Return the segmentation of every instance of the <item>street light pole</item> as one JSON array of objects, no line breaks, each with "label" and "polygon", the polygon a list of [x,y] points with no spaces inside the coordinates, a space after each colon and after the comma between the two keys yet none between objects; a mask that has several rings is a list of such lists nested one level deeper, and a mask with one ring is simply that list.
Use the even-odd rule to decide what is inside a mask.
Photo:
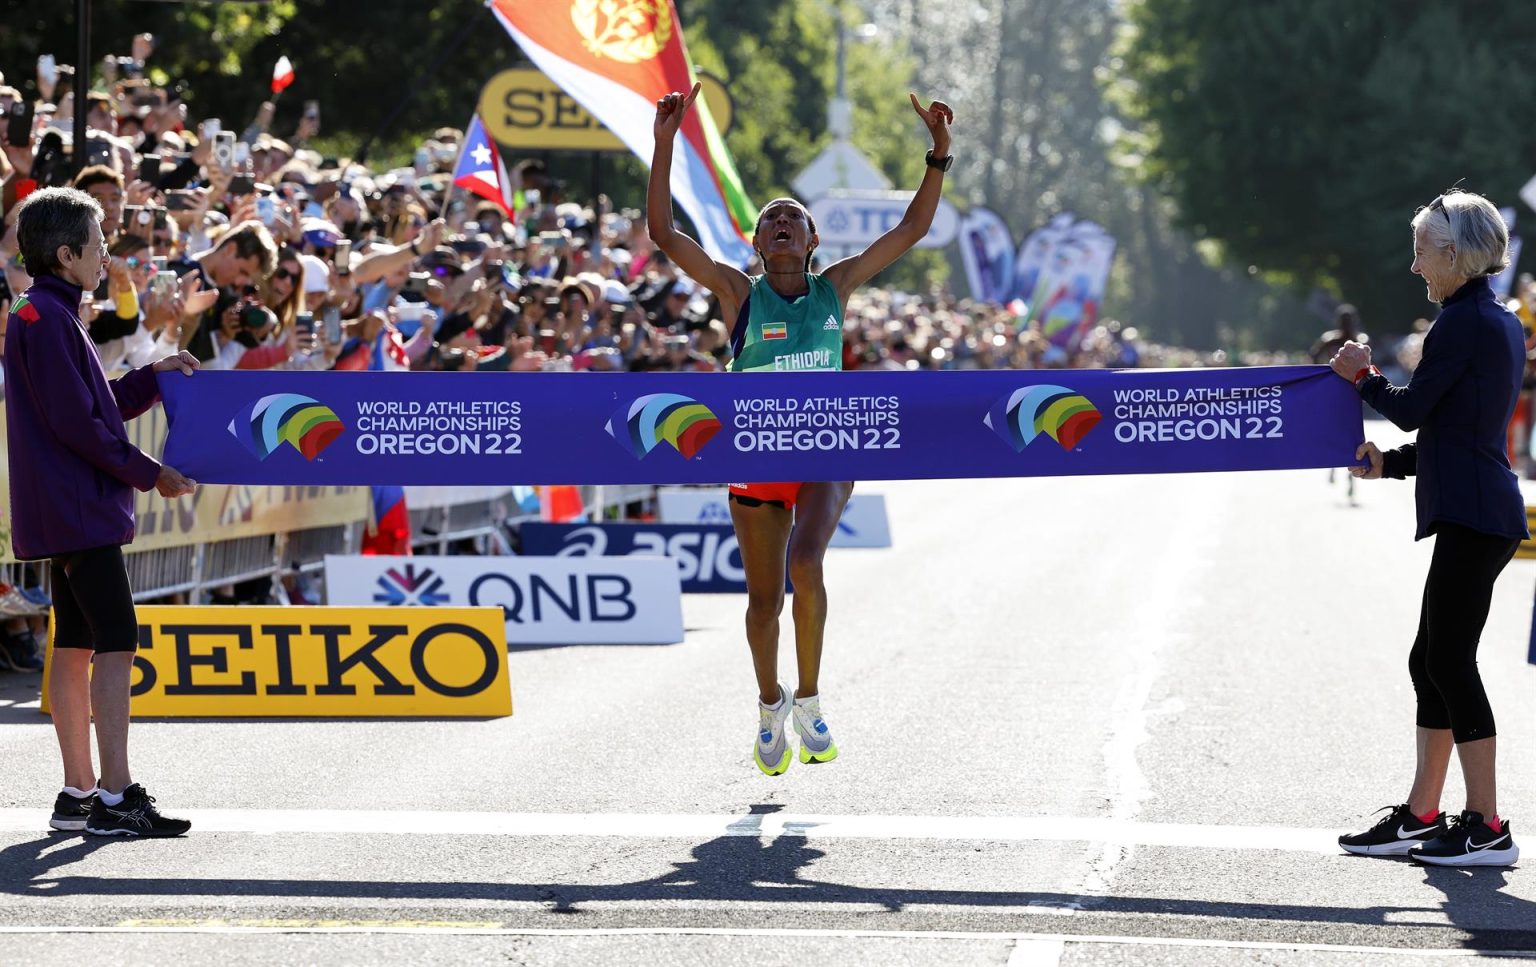
[{"label": "street light pole", "polygon": [[92,75],[91,48],[91,25],[92,7],[91,0],[76,0],[77,43],[76,71],[73,85],[74,111],[71,164],[72,171],[77,175],[86,165],[87,152],[86,135],[88,110],[87,95]]}]

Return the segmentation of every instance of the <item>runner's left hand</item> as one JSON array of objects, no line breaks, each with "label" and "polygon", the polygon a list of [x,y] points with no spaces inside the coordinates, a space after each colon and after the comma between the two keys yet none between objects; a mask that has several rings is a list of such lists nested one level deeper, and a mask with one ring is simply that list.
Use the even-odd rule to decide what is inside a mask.
[{"label": "runner's left hand", "polygon": [[912,105],[928,129],[933,140],[935,157],[940,158],[947,157],[949,153],[950,139],[949,128],[954,119],[953,110],[942,101],[933,101],[925,111],[915,93],[909,93]]}]

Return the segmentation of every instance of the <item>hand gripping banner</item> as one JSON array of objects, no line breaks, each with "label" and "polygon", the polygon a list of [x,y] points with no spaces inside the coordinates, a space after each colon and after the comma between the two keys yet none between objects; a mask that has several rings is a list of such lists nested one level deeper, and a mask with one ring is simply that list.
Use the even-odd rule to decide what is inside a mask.
[{"label": "hand gripping banner", "polygon": [[204,483],[307,485],[422,485],[690,483],[948,478],[1264,470],[1348,466],[1363,435],[1360,401],[1350,385],[1322,366],[1214,369],[702,374],[547,374],[211,372],[159,376],[171,428],[163,460]]}]

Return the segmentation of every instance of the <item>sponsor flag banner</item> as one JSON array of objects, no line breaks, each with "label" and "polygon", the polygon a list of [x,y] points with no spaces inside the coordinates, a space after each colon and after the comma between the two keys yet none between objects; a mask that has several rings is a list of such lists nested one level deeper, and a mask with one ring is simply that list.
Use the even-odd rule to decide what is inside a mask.
[{"label": "sponsor flag banner", "polygon": [[628,523],[593,525],[550,524],[529,522],[521,525],[522,550],[526,555],[571,558],[590,557],[663,556],[677,563],[682,593],[746,593],[745,573],[736,536],[731,523],[679,524]]},{"label": "sponsor flag banner", "polygon": [[959,231],[961,257],[973,300],[1000,304],[1013,297],[1015,262],[1013,238],[1005,222],[995,211],[979,206],[967,212],[961,221]]},{"label": "sponsor flag banner", "polygon": [[1079,370],[730,374],[523,374],[467,379],[456,373],[391,374],[240,371],[161,375],[160,384],[171,427],[164,460],[199,482],[308,485],[489,485],[539,479],[569,485],[717,483],[760,480],[873,480],[1263,470],[1350,466],[1364,433],[1358,396],[1348,382],[1321,365],[1187,370]]},{"label": "sponsor flag banner", "polygon": [[[685,47],[681,23],[672,0],[551,0],[547,2],[492,0],[491,9],[534,64],[616,135],[639,158],[649,165],[654,149],[653,127],[656,101],[672,92],[689,92],[697,78]],[[744,266],[753,254],[748,240],[756,217],[711,111],[701,95],[690,108],[677,135],[671,182],[673,196],[692,221],[702,245],[714,258]]]},{"label": "sponsor flag banner", "polygon": [[673,561],[657,556],[614,558],[576,557],[380,556],[328,556],[324,559],[328,604],[393,607],[403,613],[440,608],[500,608],[507,641],[514,645],[620,644],[670,644],[683,641],[679,570]]},{"label": "sponsor flag banner", "polygon": [[[885,548],[892,546],[892,542],[884,495],[855,492],[846,505],[830,543],[831,547]],[[656,493],[660,521],[667,524],[731,522],[726,489],[663,487]]]},{"label": "sponsor flag banner", "polygon": [[[138,606],[139,644],[134,660],[131,707],[135,717],[236,717],[247,718],[340,717],[489,717],[513,714],[503,621],[494,608],[399,608]],[[49,713],[49,661],[45,667],[41,711]]]}]

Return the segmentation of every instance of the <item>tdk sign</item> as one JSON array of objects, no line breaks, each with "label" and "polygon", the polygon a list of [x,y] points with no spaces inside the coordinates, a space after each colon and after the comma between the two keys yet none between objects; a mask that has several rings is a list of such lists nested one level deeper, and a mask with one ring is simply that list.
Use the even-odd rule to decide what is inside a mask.
[{"label": "tdk sign", "polygon": [[570,525],[529,522],[521,527],[523,555],[558,557],[651,555],[668,557],[677,561],[683,593],[745,593],[745,574],[738,543],[730,524],[694,524],[672,525],[638,524]]}]

